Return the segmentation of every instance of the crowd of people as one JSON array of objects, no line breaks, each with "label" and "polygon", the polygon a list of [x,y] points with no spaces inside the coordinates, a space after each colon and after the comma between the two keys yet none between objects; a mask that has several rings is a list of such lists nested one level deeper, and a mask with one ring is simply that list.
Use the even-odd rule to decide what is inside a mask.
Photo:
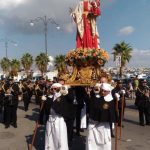
[{"label": "crowd of people", "polygon": [[[45,150],[67,150],[70,146],[71,148],[75,130],[76,135],[79,136],[83,128],[87,129],[86,146],[86,150],[111,150],[111,137],[115,136],[113,132],[113,124],[117,123],[121,128],[126,104],[126,94],[130,88],[128,88],[129,84],[125,87],[124,87],[121,80],[118,80],[114,86],[108,82],[106,77],[101,77],[99,82],[92,86],[73,86],[65,85],[65,81],[61,79],[54,78],[53,81],[42,78],[34,83],[27,79],[22,80],[19,82],[14,82],[13,79],[2,80],[0,84],[0,111],[3,116],[3,123],[6,129],[11,125],[15,128],[17,128],[17,112],[18,104],[22,99],[24,106],[24,111],[28,111],[29,105],[34,95],[35,104],[39,105],[39,112],[38,125],[46,125],[45,136]],[[135,104],[139,112],[139,124],[142,126],[146,125],[150,125],[150,90],[146,83],[145,79],[140,81],[141,82],[137,82],[135,90]]]}]

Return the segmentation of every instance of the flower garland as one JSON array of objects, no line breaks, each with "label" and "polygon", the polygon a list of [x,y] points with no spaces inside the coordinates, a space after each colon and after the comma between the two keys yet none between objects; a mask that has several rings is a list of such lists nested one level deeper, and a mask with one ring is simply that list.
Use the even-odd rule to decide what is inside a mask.
[{"label": "flower garland", "polygon": [[70,51],[69,51],[66,56],[66,62],[68,65],[72,65],[75,64],[84,66],[85,65],[97,65],[102,66],[104,65],[107,60],[108,62],[109,57],[108,53],[103,49],[74,49]]}]

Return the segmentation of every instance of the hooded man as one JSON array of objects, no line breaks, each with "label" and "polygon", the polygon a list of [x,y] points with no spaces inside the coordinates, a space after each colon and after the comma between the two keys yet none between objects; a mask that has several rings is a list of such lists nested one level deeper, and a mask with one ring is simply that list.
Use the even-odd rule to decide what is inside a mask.
[{"label": "hooded man", "polygon": [[65,108],[64,104],[64,100],[60,91],[62,86],[60,83],[55,83],[51,86],[51,90],[53,90],[53,98],[50,110],[50,113],[49,118],[46,125],[45,142],[45,150],[68,150],[67,130],[65,121],[64,120],[64,108]]},{"label": "hooded man", "polygon": [[103,83],[101,86],[101,94],[102,95],[98,96],[98,90],[95,90],[95,95],[94,95],[90,98],[89,113],[89,120],[88,133],[86,143],[86,150],[111,150],[111,141],[110,122],[116,122],[115,107],[112,95],[111,94],[111,89],[112,89],[111,85],[107,83]]}]

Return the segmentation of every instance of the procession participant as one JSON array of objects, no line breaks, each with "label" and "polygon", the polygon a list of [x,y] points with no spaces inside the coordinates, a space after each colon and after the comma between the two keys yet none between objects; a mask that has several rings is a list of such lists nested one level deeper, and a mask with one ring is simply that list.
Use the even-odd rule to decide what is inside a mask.
[{"label": "procession participant", "polygon": [[24,103],[24,110],[27,111],[28,111],[28,108],[30,100],[28,90],[28,85],[26,80],[23,80],[22,87],[21,88],[23,101]]},{"label": "procession participant", "polygon": [[50,79],[47,79],[46,82],[46,89],[50,89],[50,88],[53,83],[54,82]]},{"label": "procession participant", "polygon": [[11,91],[10,87],[11,89],[10,85],[7,85],[7,88],[5,85],[5,89],[4,104],[4,119],[5,117],[4,122],[5,128],[9,128],[11,123],[11,116],[12,112],[11,105],[12,107],[13,96],[11,92]]},{"label": "procession participant", "polygon": [[41,108],[42,106],[42,109],[40,109],[39,120],[39,125],[43,125],[44,123],[44,119],[45,107],[45,103],[44,105],[45,101],[42,100],[42,96],[45,96],[47,91],[46,92],[47,88],[46,90],[46,84],[44,78],[41,78],[39,81],[38,85],[36,89],[36,92],[39,99],[40,107]]},{"label": "procession participant", "polygon": [[45,110],[46,122],[47,124],[48,118],[49,120],[50,111],[53,100],[54,93],[51,87],[50,86],[47,90],[47,93],[45,103]]},{"label": "procession participant", "polygon": [[3,109],[3,104],[4,92],[2,86],[2,84],[0,84],[0,113],[2,113]]},{"label": "procession participant", "polygon": [[28,87],[27,85],[27,90],[29,97],[29,102],[30,104],[31,100],[33,93],[34,89],[33,91],[33,84],[29,79],[27,82]]},{"label": "procession participant", "polygon": [[129,98],[133,99],[133,95],[132,97],[133,93],[132,95],[133,89],[133,87],[131,81],[127,81],[126,90],[126,95],[124,95],[128,98]]},{"label": "procession participant", "polygon": [[95,90],[95,96],[94,96],[90,98],[89,113],[89,120],[88,133],[86,141],[86,150],[111,150],[111,139],[110,124],[108,123],[113,122],[117,121],[116,120],[115,109],[113,102],[113,98],[111,94],[111,88],[110,84],[106,83],[103,83],[101,87],[101,96],[98,92],[98,89]]},{"label": "procession participant", "polygon": [[58,78],[57,77],[53,77],[53,83],[58,83]]},{"label": "procession participant", "polygon": [[0,86],[0,114],[2,114],[2,123],[4,123],[4,112],[3,110],[4,106],[4,88],[3,84],[4,86],[4,81],[1,81]]},{"label": "procession participant", "polygon": [[[108,79],[104,76],[103,75],[100,79],[100,85],[103,83],[108,83]],[[113,129],[114,123],[112,122],[110,122],[110,127],[111,133],[111,137],[115,137],[113,133]],[[111,87],[111,91],[113,89],[112,85]]]},{"label": "procession participant", "polygon": [[[6,93],[5,89],[7,89],[9,84],[8,85],[8,81],[4,80],[3,79],[2,86],[2,91],[3,95],[2,93],[3,97],[4,95],[3,100],[2,102],[4,108],[4,101],[5,93]],[[5,120],[5,114],[6,114],[3,109],[3,121],[2,121],[4,124]]]},{"label": "procession participant", "polygon": [[[116,86],[112,91],[112,95],[115,101],[115,103],[118,99],[118,105],[119,115],[118,126],[121,126],[121,123],[123,118],[126,105],[126,103],[124,97],[125,91],[123,87],[122,82],[121,80],[118,80]],[[118,98],[117,100],[116,97],[116,92],[118,96]]]},{"label": "procession participant", "polygon": [[65,112],[64,119],[66,123],[67,128],[68,144],[70,148],[72,146],[73,134],[73,126],[75,118],[76,105],[75,107],[74,102],[73,91],[71,87],[64,85],[61,88],[60,92],[61,92],[63,98],[64,96],[64,110]]},{"label": "procession participant", "polygon": [[12,108],[12,116],[11,125],[15,128],[17,128],[17,111],[19,100],[19,98],[21,94],[18,83],[15,83],[12,78],[11,80],[10,78],[9,83],[11,87],[11,90],[14,97],[13,99]]},{"label": "procession participant", "polygon": [[133,87],[136,93],[136,91],[139,85],[139,81],[138,76],[137,74],[133,81]]},{"label": "procession participant", "polygon": [[100,0],[92,1],[94,0],[81,0],[73,12],[72,8],[71,10],[70,8],[71,15],[73,18],[77,26],[76,44],[76,48],[91,48],[91,49],[95,48],[95,49],[99,48],[99,36],[97,27],[96,23],[96,19],[100,14]]},{"label": "procession participant", "polygon": [[108,79],[105,77],[103,75],[100,79],[100,83],[102,84],[103,83],[108,83]]},{"label": "procession participant", "polygon": [[5,118],[4,120],[5,128],[7,128],[11,125],[15,128],[17,128],[17,113],[18,101],[18,97],[19,93],[17,89],[17,86],[11,82],[9,84],[8,82],[5,86],[5,90],[4,88],[5,92],[4,103],[4,118]]},{"label": "procession participant", "polygon": [[65,81],[63,79],[59,78],[58,79],[58,83],[62,84],[60,85],[65,85]]},{"label": "procession participant", "polygon": [[[138,108],[139,114],[139,123],[142,127],[143,126],[145,125],[144,123],[145,123],[146,120],[146,124],[147,125],[150,125],[150,109],[149,111],[150,107],[150,90],[148,86],[146,85],[147,81],[145,80],[143,80],[139,85],[136,92],[136,98],[135,103]],[[145,119],[145,120],[144,122],[144,117]]]},{"label": "procession participant", "polygon": [[[76,123],[75,125],[76,131],[76,135],[79,136],[80,136],[80,132],[84,130],[81,129],[81,120],[82,118],[81,113],[83,108],[84,108],[86,101],[86,92],[84,87],[80,86],[76,86],[75,88],[74,86],[74,91],[73,95],[74,93],[74,98],[76,101],[76,114],[75,119]],[[86,120],[85,119],[84,124],[86,124]]]},{"label": "procession participant", "polygon": [[62,85],[58,83],[54,83],[51,87],[54,92],[54,95],[51,109],[50,110],[49,120],[48,120],[46,125],[45,140],[45,150],[68,150],[67,132],[66,124],[64,120],[64,115],[65,117],[66,111],[64,110],[65,106],[64,104],[65,100],[65,97],[62,97],[61,92],[60,94],[60,89]]},{"label": "procession participant", "polygon": [[[100,83],[96,83],[94,87],[93,86],[89,87],[87,87],[85,88],[86,92],[86,98],[84,99],[87,99],[87,114],[88,118],[87,118],[89,121],[89,107],[90,103],[89,99],[94,96],[98,97],[102,96],[100,94],[100,90],[101,84]],[[88,124],[88,123],[87,122],[87,124]]]}]

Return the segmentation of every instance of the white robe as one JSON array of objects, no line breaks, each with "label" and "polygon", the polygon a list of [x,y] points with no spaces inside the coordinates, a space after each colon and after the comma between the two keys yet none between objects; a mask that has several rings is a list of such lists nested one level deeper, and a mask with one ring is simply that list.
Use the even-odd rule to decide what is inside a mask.
[{"label": "white robe", "polygon": [[66,123],[64,121],[63,117],[56,115],[50,115],[46,125],[45,142],[45,150],[68,150],[68,145],[67,132]]},{"label": "white robe", "polygon": [[87,122],[86,109],[86,104],[85,104],[81,111],[81,123],[80,128],[82,129],[86,129],[87,127]]},{"label": "white robe", "polygon": [[86,150],[111,150],[111,140],[110,127],[109,123],[89,123],[88,129],[88,133],[86,141]]}]

